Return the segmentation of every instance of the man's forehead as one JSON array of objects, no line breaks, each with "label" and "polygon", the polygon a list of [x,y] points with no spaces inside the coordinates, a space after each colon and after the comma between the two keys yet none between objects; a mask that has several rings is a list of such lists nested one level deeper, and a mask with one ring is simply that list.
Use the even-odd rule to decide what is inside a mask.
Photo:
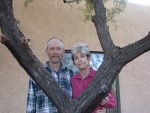
[{"label": "man's forehead", "polygon": [[53,39],[49,41],[48,44],[48,48],[54,47],[58,47],[62,48],[62,42],[58,39]]},{"label": "man's forehead", "polygon": [[48,44],[49,45],[62,45],[62,42],[60,40],[56,39],[53,39],[49,41]]}]

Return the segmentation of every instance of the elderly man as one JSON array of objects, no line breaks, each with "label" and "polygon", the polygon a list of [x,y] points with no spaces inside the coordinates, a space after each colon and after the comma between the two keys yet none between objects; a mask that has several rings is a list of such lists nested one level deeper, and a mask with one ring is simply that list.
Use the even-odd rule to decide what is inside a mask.
[{"label": "elderly man", "polygon": [[[63,58],[64,50],[64,45],[62,41],[58,38],[54,37],[47,41],[47,43],[45,51],[48,57],[49,57],[49,61],[46,62],[44,66],[48,70],[50,74],[55,80],[66,94],[71,98],[72,96],[72,89],[70,83],[70,79],[73,74],[73,71],[64,66],[61,62],[62,56]],[[43,92],[30,77],[29,84],[28,95],[27,100],[27,104],[26,113],[58,113],[58,111],[56,107],[54,105]]]}]

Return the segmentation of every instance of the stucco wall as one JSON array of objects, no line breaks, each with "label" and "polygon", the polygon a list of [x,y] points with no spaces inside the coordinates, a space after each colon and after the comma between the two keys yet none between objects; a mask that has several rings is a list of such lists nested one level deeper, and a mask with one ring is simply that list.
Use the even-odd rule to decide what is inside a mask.
[{"label": "stucco wall", "polygon": [[[14,0],[14,12],[16,19],[20,21],[20,29],[24,35],[32,40],[32,45],[30,46],[36,56],[44,63],[47,58],[44,52],[45,43],[48,39],[48,37],[57,36],[61,38],[64,41],[66,49],[70,49],[74,44],[81,41],[87,43],[90,47],[91,50],[98,51],[102,51],[97,36],[94,26],[92,22],[83,22],[84,17],[83,13],[80,9],[82,8],[83,4],[77,5],[76,4],[72,5],[64,4],[63,1],[57,0],[36,0],[27,7],[23,7],[23,1],[19,0]],[[150,88],[149,90],[150,82],[150,72],[149,68],[150,64],[150,52],[149,52],[142,55],[124,67],[120,74],[120,86],[122,113],[148,113],[150,110],[149,105],[150,107]],[[26,98],[28,85],[28,76],[24,70],[20,66],[11,54],[4,45],[0,44],[0,107],[0,113],[25,113],[26,102]],[[112,38],[115,44],[122,47],[134,42],[146,36],[149,30],[150,16],[150,6],[145,6],[130,4],[129,3],[124,13],[118,16],[118,29],[116,30],[110,25],[110,30]]]},{"label": "stucco wall", "polygon": [[[150,108],[148,107],[150,104],[150,98],[149,100],[150,93],[149,89],[150,83],[149,81],[150,77],[150,67],[149,69],[150,63],[150,52],[147,52],[134,60],[125,66],[121,72],[119,76],[120,76],[120,86],[122,113],[148,113],[150,112]],[[119,19],[118,25],[119,27],[117,31],[111,31],[115,43],[120,46],[124,46],[128,44],[133,43],[138,40],[147,35],[150,29],[149,25],[150,21],[150,6],[145,6],[132,4],[128,4],[128,6],[123,14],[119,15],[118,19]]]}]

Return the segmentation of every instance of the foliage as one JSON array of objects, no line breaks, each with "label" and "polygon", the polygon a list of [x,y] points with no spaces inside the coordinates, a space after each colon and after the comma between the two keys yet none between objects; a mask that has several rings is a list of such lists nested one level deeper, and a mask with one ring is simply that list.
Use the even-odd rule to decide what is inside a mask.
[{"label": "foliage", "polygon": [[25,0],[24,5],[26,6],[34,0]]},{"label": "foliage", "polygon": [[[116,16],[124,11],[124,10],[126,6],[127,0],[103,0],[104,4],[106,8],[106,12],[107,22],[113,23],[115,26],[116,28]],[[85,21],[91,20],[91,19],[94,14],[94,9],[93,0],[85,0],[85,10],[84,8]],[[109,3],[112,2],[112,6],[110,8],[110,4],[108,8],[106,5],[109,1]],[[76,3],[79,3],[83,1],[84,0],[76,0]]]},{"label": "foliage", "polygon": [[106,10],[107,22],[110,22],[115,24],[116,26],[116,21],[115,17],[119,14],[123,12],[126,6],[126,4],[127,0],[114,0],[113,5],[113,7],[111,8],[106,8]]},{"label": "foliage", "polygon": [[[106,12],[107,22],[113,23],[115,26],[116,28],[116,16],[124,11],[124,10],[126,6],[127,0],[103,0],[104,4],[106,7]],[[78,5],[79,3],[85,1],[85,8],[83,10],[85,17],[85,19],[83,20],[87,21],[91,20],[91,19],[94,14],[94,7],[93,0],[75,0]],[[25,0],[24,5],[26,6],[31,2],[34,0]],[[106,5],[109,1],[109,3],[112,2],[112,6],[110,7],[111,6],[107,7]]]}]

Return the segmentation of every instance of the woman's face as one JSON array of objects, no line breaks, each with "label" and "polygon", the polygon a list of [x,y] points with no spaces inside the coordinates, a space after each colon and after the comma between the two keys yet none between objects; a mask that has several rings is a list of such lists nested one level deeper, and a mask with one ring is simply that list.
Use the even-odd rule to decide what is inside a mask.
[{"label": "woman's face", "polygon": [[78,52],[78,53],[74,55],[73,60],[74,58],[74,64],[80,69],[78,70],[84,69],[88,67],[89,67],[89,61],[90,59],[91,58],[87,57],[87,55],[85,55],[80,52]]}]

